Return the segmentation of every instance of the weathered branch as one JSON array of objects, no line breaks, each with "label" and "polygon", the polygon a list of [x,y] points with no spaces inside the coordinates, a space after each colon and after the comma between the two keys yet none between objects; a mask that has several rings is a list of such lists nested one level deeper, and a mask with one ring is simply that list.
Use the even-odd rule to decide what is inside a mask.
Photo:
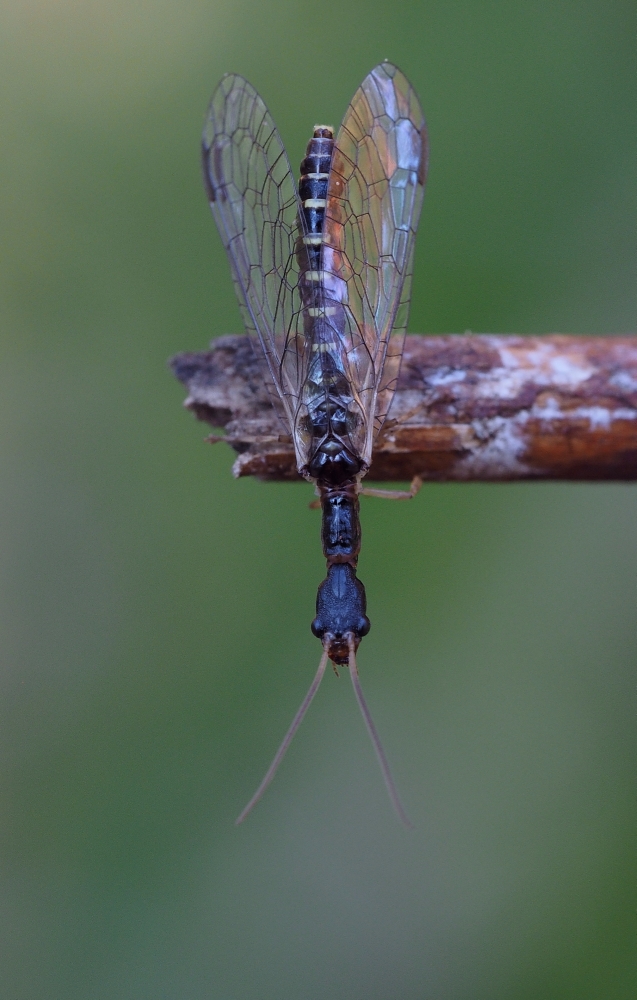
[{"label": "weathered branch", "polygon": [[[426,480],[496,481],[534,479],[637,480],[637,337],[469,335],[407,336],[398,386],[390,412],[376,445],[369,479],[403,481],[419,474]],[[246,336],[226,336],[214,341],[210,351],[177,355],[170,363],[173,371],[189,390],[185,404],[200,419],[225,430],[224,438],[239,454],[233,469],[236,476],[253,475],[269,479],[297,479],[293,448],[271,405],[258,360]]]}]

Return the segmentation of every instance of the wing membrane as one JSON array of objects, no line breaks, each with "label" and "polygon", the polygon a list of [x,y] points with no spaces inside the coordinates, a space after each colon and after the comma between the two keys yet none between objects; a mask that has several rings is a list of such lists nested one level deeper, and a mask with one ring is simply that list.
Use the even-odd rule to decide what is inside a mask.
[{"label": "wing membrane", "polygon": [[[382,63],[369,74],[355,94],[337,136],[329,177],[322,247],[322,277],[314,305],[344,313],[344,322],[333,323],[330,338],[338,355],[330,363],[349,383],[348,396],[362,416],[350,445],[369,466],[374,439],[386,416],[398,374],[407,319],[415,232],[422,202],[427,158],[425,121],[417,98],[405,76],[391,63]],[[300,236],[306,236],[297,188],[281,138],[262,99],[244,77],[228,75],[222,79],[210,102],[203,135],[203,169],[211,208],[229,258],[246,330],[258,336],[267,365],[266,376],[274,404],[293,436],[300,470],[306,465],[311,437],[304,419],[308,411],[306,398],[329,393],[324,376],[315,386],[311,358],[323,350],[318,324],[304,316],[298,277],[310,268]]]},{"label": "wing membrane", "polygon": [[303,327],[298,283],[300,250],[295,254],[295,242],[299,233],[297,188],[282,141],[266,106],[254,88],[241,76],[230,74],[223,78],[212,97],[205,123],[202,145],[204,179],[212,211],[230,261],[238,299],[247,331],[257,334],[266,360],[273,400],[288,426],[292,429],[300,387],[304,376]]},{"label": "wing membrane", "polygon": [[427,165],[427,142],[425,121],[417,96],[405,76],[387,61],[374,68],[354,95],[337,136],[328,187],[323,253],[325,270],[347,283],[346,326],[343,337],[348,378],[357,395],[365,416],[366,433],[362,456],[369,465],[374,439],[386,416],[397,379],[407,321],[415,234],[422,204]]}]

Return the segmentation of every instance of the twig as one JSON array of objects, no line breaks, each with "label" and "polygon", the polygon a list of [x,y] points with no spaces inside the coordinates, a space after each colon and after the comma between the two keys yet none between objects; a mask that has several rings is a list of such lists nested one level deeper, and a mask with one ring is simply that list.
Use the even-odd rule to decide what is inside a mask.
[{"label": "twig", "polygon": [[[388,418],[376,444],[369,480],[406,481],[418,473],[424,480],[502,481],[536,479],[605,480],[637,480],[637,337],[467,335],[407,336],[399,382]],[[233,469],[235,476],[253,475],[266,479],[297,480],[293,446],[271,405],[259,361],[247,336],[226,336],[214,341],[208,352],[178,354],[171,362],[173,372],[189,390],[185,406],[213,427],[225,429],[225,435],[210,440],[225,440],[239,453]]]}]

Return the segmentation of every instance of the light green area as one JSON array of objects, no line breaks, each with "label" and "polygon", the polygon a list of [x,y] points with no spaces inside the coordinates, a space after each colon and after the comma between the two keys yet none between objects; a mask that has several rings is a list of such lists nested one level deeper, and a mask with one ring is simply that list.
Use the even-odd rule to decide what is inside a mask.
[{"label": "light green area", "polygon": [[0,704],[0,998],[10,1000],[627,1000],[635,996],[635,718],[637,495],[635,485],[429,486],[409,506],[364,501],[362,574],[373,629],[361,648],[361,677],[416,830],[406,833],[394,820],[348,682],[329,675],[275,782],[244,828],[232,823],[260,779],[316,668],[320,647],[308,630],[323,566],[309,487],[232,481],[230,451],[202,444],[204,429],[180,409],[183,393],[164,368],[167,356],[241,327],[227,265],[201,190],[198,135],[209,96],[224,71],[245,73],[269,104],[296,166],[315,120],[337,122],[364,73],[385,56],[402,66],[420,94],[431,128],[431,174],[418,243],[411,330],[612,333],[634,329],[634,4],[626,2],[544,0],[531,4],[436,0],[206,3],[201,0],[5,0],[0,11],[0,171],[2,664]]}]

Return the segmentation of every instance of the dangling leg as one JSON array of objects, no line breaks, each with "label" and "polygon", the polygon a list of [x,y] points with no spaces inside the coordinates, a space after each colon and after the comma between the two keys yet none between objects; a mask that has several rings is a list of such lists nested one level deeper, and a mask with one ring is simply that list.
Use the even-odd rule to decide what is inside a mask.
[{"label": "dangling leg", "polygon": [[364,698],[357,671],[355,652],[354,636],[350,634],[349,641],[349,669],[356,698],[377,756],[388,793],[395,811],[402,824],[408,828],[413,828],[401,802],[396,786],[393,779],[385,753],[371,715]]},{"label": "dangling leg", "polygon": [[237,826],[242,823],[262,796],[271,782],[282,760],[318,689],[326,669],[328,654],[327,649],[322,655],[316,675],[296,715],[263,780],[255,793],[235,822]]},{"label": "dangling leg", "polygon": [[423,483],[422,478],[418,475],[414,475],[409,491],[396,491],[368,488],[364,487],[359,490],[360,494],[366,496],[370,496],[387,499],[400,500],[405,500],[412,499],[419,491]]}]

